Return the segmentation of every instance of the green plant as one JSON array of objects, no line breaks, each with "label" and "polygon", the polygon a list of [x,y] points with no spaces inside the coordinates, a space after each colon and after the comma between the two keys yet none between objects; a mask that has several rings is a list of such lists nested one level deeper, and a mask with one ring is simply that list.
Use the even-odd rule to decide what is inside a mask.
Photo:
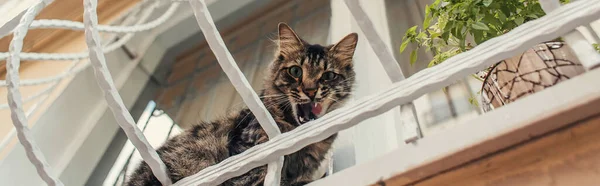
[{"label": "green plant", "polygon": [[[417,48],[411,52],[410,59],[410,63],[413,64],[417,61],[417,50],[423,48],[434,53],[434,58],[429,62],[428,67],[436,65],[453,56],[468,50],[479,44],[499,35],[506,33],[524,23],[536,19],[545,15],[545,14],[537,0],[437,0],[425,8],[425,19],[420,30],[416,25],[407,30],[400,48],[400,52],[404,51],[409,43],[413,43],[417,44]],[[562,3],[568,3],[569,0],[561,0]],[[473,42],[468,41],[471,36]],[[435,23],[431,24],[433,20]]]},{"label": "green plant", "polygon": [[594,48],[600,53],[600,45],[598,44],[593,44]]}]

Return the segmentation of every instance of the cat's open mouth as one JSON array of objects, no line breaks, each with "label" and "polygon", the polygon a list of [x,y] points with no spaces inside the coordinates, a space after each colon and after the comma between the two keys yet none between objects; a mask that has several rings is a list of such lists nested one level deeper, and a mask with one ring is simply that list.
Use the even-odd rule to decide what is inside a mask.
[{"label": "cat's open mouth", "polygon": [[322,107],[320,103],[308,102],[310,103],[302,104],[298,104],[297,107],[297,119],[300,123],[301,124],[317,119],[320,115],[322,111]]}]

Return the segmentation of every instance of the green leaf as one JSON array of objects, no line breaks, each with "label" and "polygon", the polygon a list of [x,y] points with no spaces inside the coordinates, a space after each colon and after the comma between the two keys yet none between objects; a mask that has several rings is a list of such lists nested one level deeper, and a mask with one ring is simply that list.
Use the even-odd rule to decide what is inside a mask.
[{"label": "green leaf", "polygon": [[479,107],[478,101],[477,100],[474,96],[470,96],[469,99],[470,104],[472,104],[474,106]]},{"label": "green leaf", "polygon": [[454,27],[456,25],[456,21],[454,20],[448,20],[446,23],[445,27],[443,29],[444,32],[450,32]]},{"label": "green leaf", "polygon": [[510,17],[512,16],[511,12],[512,12],[510,8],[507,6],[501,6],[500,11],[501,9],[501,11],[505,16]]},{"label": "green leaf", "polygon": [[494,0],[492,0],[483,0],[483,4],[485,7],[489,7],[489,4],[490,6],[493,1]]},{"label": "green leaf", "polygon": [[498,12],[498,17],[501,22],[506,22],[507,18],[507,16],[502,12]]},{"label": "green leaf", "polygon": [[536,19],[540,17],[539,16],[535,14],[527,14],[526,16],[530,18]]},{"label": "green leaf", "polygon": [[489,27],[485,24],[480,22],[476,22],[472,24],[472,28],[476,29],[477,30],[481,30],[488,31],[489,29]]},{"label": "green leaf", "polygon": [[517,17],[519,18],[515,18],[515,20],[514,20],[517,25],[520,25],[524,23],[524,18],[522,17]]},{"label": "green leaf", "polygon": [[414,26],[412,27],[407,30],[407,35],[409,33],[413,35],[417,33],[416,32],[417,26]]},{"label": "green leaf", "polygon": [[404,40],[402,44],[401,43],[400,52],[401,53],[405,50],[407,46],[410,42],[410,40]]},{"label": "green leaf", "polygon": [[438,8],[436,7],[440,4],[441,0],[437,0],[435,1],[431,4],[432,6],[430,7]]},{"label": "green leaf", "polygon": [[430,38],[433,38],[431,39],[436,38],[441,36],[441,33],[437,32],[431,32],[430,34]]},{"label": "green leaf", "polygon": [[500,20],[498,18],[494,17],[494,15],[488,13],[484,16],[483,20],[486,24],[491,25],[500,25],[502,24]]},{"label": "green leaf", "polygon": [[450,35],[450,33],[449,32],[446,32],[442,33],[442,38],[447,45]]},{"label": "green leaf", "polygon": [[417,59],[417,50],[413,50],[411,53],[410,58],[410,64],[413,65],[416,63]]},{"label": "green leaf", "polygon": [[447,15],[443,15],[439,17],[438,16],[436,24],[438,28],[438,29],[443,30],[445,30],[445,28],[448,22]]},{"label": "green leaf", "polygon": [[455,37],[459,39],[463,39],[461,38],[462,34],[460,33],[462,29],[462,26],[459,26],[455,27],[453,30],[452,28],[451,34]]},{"label": "green leaf", "polygon": [[427,34],[424,32],[420,32],[417,36],[416,38],[420,40],[423,40],[427,38]]},{"label": "green leaf", "polygon": [[437,65],[437,61],[435,60],[431,60],[433,61],[430,61],[427,67],[429,68],[430,67]]},{"label": "green leaf", "polygon": [[484,36],[483,32],[481,31],[477,30],[472,32],[473,34],[474,40],[476,44],[478,44],[483,43],[485,39]]},{"label": "green leaf", "polygon": [[423,28],[429,28],[431,20],[432,17],[428,15],[426,15],[426,16],[423,23]]}]

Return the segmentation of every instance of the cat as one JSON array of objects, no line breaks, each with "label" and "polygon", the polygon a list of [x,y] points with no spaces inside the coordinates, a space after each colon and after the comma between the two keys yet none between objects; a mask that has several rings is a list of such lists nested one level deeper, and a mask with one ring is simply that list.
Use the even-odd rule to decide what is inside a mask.
[{"label": "cat", "polygon": [[[327,46],[306,43],[286,23],[278,23],[278,49],[275,53],[275,58],[268,68],[260,97],[282,132],[287,132],[307,122],[317,119],[327,113],[343,105],[351,93],[354,82],[353,56],[358,40],[358,36],[355,32],[348,35],[335,44]],[[173,182],[194,174],[205,168],[216,164],[229,157],[239,154],[256,145],[268,141],[268,137],[248,108],[247,108],[223,119],[211,122],[203,122],[170,139],[156,151],[167,166],[169,176]],[[314,173],[319,168],[337,135],[335,134],[322,141],[309,145],[294,153],[286,155],[281,175],[281,185],[286,186],[303,185],[314,181]],[[242,175],[225,181],[220,185],[229,186],[263,185],[266,173],[266,165],[253,169]],[[130,177],[126,185],[133,186],[160,185],[159,181],[155,178],[147,164],[143,161]]]}]

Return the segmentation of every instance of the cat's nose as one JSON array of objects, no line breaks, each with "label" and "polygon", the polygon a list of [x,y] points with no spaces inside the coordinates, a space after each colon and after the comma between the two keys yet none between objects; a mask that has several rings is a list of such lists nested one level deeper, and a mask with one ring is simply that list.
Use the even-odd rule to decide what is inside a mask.
[{"label": "cat's nose", "polygon": [[316,88],[310,88],[308,89],[303,89],[303,92],[312,100],[314,100],[317,90]]}]

